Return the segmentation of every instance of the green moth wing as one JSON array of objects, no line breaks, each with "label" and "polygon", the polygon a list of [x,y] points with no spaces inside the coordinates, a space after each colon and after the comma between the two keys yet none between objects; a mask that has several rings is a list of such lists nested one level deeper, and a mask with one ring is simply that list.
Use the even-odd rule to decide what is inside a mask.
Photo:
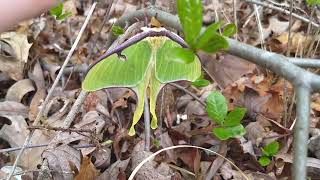
[{"label": "green moth wing", "polygon": [[135,126],[141,117],[144,109],[144,97],[149,94],[150,102],[150,110],[152,117],[151,128],[153,129],[157,128],[157,118],[155,110],[157,97],[162,87],[167,83],[181,80],[194,81],[201,75],[201,65],[197,56],[194,56],[195,59],[190,63],[180,63],[172,60],[168,51],[172,48],[177,47],[181,47],[179,44],[166,37],[160,36],[162,37],[148,37],[124,49],[121,54],[125,56],[127,60],[125,61],[121,60],[117,54],[111,55],[94,65],[88,72],[82,84],[83,91],[96,91],[104,88],[117,87],[126,87],[134,90],[138,98],[138,100],[134,114],[133,120],[129,132],[131,136],[135,134]]},{"label": "green moth wing", "polygon": [[196,80],[201,74],[201,64],[199,58],[196,56],[194,56],[195,59],[190,63],[183,63],[172,61],[171,53],[167,53],[171,50],[170,49],[177,47],[182,47],[177,43],[167,38],[166,39],[162,46],[158,48],[156,55],[156,62],[155,66],[156,76],[158,80],[162,83],[167,83],[182,80],[190,81],[192,82]]},{"label": "green moth wing", "polygon": [[82,89],[86,91],[94,91],[99,90],[104,88],[117,87],[134,87],[138,85],[144,78],[148,68],[151,63],[152,51],[152,47],[148,41],[141,41],[123,50],[122,53],[126,58],[128,60],[121,60],[116,53],[112,55],[94,65],[87,74],[82,84]]}]

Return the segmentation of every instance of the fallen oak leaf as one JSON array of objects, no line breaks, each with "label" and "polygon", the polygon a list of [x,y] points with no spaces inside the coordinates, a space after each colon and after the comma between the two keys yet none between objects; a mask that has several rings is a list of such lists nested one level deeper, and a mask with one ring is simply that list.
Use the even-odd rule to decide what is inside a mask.
[{"label": "fallen oak leaf", "polygon": [[80,168],[79,175],[78,173],[75,177],[75,180],[94,180],[98,177],[99,173],[99,172],[95,167],[91,161],[91,158],[85,156],[82,161]]},{"label": "fallen oak leaf", "polygon": [[118,176],[127,169],[127,167],[130,161],[130,157],[129,159],[123,160],[119,160],[114,163],[105,171],[96,179],[100,180],[104,180],[111,179],[109,180],[118,179]]},{"label": "fallen oak leaf", "polygon": [[79,172],[81,164],[82,156],[80,151],[67,145],[63,145],[55,147],[50,147],[43,152],[41,156],[43,158],[47,159],[50,170],[52,170],[52,174],[54,179],[73,179],[73,175]]},{"label": "fallen oak leaf", "polygon": [[0,102],[0,116],[16,116],[20,115],[24,117],[24,118],[28,117],[28,111],[29,111],[28,107],[27,107],[21,103],[13,101],[3,101],[5,102]]},{"label": "fallen oak leaf", "polygon": [[[2,45],[1,44],[1,50],[2,54],[0,56],[0,71],[7,73],[9,76],[15,80],[19,80],[23,79],[23,72],[24,66],[27,62],[29,53],[29,49],[31,48],[32,44],[29,44],[27,39],[27,35],[14,32],[7,32],[9,33],[4,33],[0,35],[0,39],[1,43],[2,44],[4,43],[8,45],[6,50],[4,50]],[[3,54],[3,51],[7,52],[5,53],[7,54]]]}]

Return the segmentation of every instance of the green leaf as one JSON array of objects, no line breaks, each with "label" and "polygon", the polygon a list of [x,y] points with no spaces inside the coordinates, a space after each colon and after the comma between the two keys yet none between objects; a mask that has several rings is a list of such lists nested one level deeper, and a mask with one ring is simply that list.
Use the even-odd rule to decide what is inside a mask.
[{"label": "green leaf", "polygon": [[63,11],[64,6],[62,2],[60,2],[57,6],[50,9],[50,14],[57,17],[62,16],[60,15],[64,12]]},{"label": "green leaf", "polygon": [[200,38],[197,45],[197,49],[203,50],[204,51],[208,53],[215,53],[220,50],[225,49],[226,49],[230,46],[229,45],[227,41],[223,36],[216,32],[213,33],[209,35],[208,38]]},{"label": "green leaf", "polygon": [[194,56],[194,60],[188,64],[172,61],[171,54],[168,53],[169,49],[182,46],[166,37],[149,37],[123,50],[121,54],[125,56],[127,60],[123,62],[117,54],[114,54],[99,62],[92,67],[87,74],[82,84],[83,91],[94,91],[106,88],[117,87],[128,87],[135,91],[138,100],[129,132],[131,136],[135,134],[135,129],[134,127],[140,119],[144,109],[144,99],[147,94],[150,95],[150,110],[152,117],[151,128],[155,129],[157,126],[157,118],[155,110],[157,96],[165,83],[177,81],[181,80],[194,81],[201,75],[201,66],[200,61],[197,56]]},{"label": "green leaf", "polygon": [[191,50],[179,47],[174,47],[176,48],[172,48],[166,53],[170,54],[171,58],[171,60],[179,63],[188,63],[186,64],[193,62],[194,58],[195,60],[195,56],[194,54]]},{"label": "green leaf", "polygon": [[63,10],[64,12],[64,5],[61,1],[57,6],[51,9],[50,10],[50,14],[54,16],[56,16],[54,17],[58,20],[63,20],[71,16],[72,16],[72,12],[68,11],[67,10],[64,14]]},{"label": "green leaf", "polygon": [[236,35],[237,29],[237,28],[235,24],[233,23],[231,24],[229,24],[224,27],[223,35],[229,37],[234,35],[235,33]]},{"label": "green leaf", "polygon": [[124,34],[125,31],[122,27],[114,25],[112,27],[112,31],[114,35],[118,36]]},{"label": "green leaf", "polygon": [[214,128],[213,131],[214,135],[218,137],[221,140],[226,140],[230,138],[238,137],[243,136],[246,132],[245,128],[240,124],[240,125],[229,127],[222,127]]},{"label": "green leaf", "polygon": [[200,88],[201,87],[205,87],[209,85],[210,83],[211,82],[205,79],[200,78],[198,79],[191,84],[194,86]]},{"label": "green leaf", "polygon": [[320,4],[320,0],[306,0],[306,1],[309,6],[318,5]]},{"label": "green leaf", "polygon": [[228,110],[227,103],[225,98],[220,92],[216,91],[214,92],[212,92],[208,97],[206,101],[207,103],[206,110],[208,114],[209,117],[221,125],[225,124],[224,123],[224,119],[226,115]]},{"label": "green leaf", "polygon": [[277,154],[279,150],[280,145],[278,141],[274,141],[270,143],[264,147],[262,149],[263,154],[267,156],[273,156]]},{"label": "green leaf", "polygon": [[262,166],[266,166],[270,164],[271,162],[270,158],[266,156],[262,156],[259,160],[260,165]]},{"label": "green leaf", "polygon": [[224,126],[234,126],[239,125],[244,116],[246,112],[246,108],[238,108],[238,107],[233,110],[234,111],[229,112],[225,119],[223,127]]},{"label": "green leaf", "polygon": [[195,42],[199,35],[201,30],[203,19],[202,21],[203,16],[202,11],[202,5],[201,0],[177,0],[177,7],[178,13],[180,20],[183,29],[186,42],[189,44],[192,49],[193,49]]},{"label": "green leaf", "polygon": [[217,22],[215,23],[214,23],[207,27],[205,31],[201,34],[197,40],[196,48],[199,49],[202,47],[205,47],[209,42],[216,33],[217,35],[217,30],[221,27],[222,23],[223,22]]},{"label": "green leaf", "polygon": [[72,12],[68,11],[63,14],[59,16],[57,16],[57,20],[63,20],[67,18],[72,16]]}]

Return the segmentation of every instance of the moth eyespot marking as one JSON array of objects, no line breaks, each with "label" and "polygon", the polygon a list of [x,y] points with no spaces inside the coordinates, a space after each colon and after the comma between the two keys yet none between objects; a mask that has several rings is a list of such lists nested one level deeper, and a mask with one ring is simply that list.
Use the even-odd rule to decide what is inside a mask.
[{"label": "moth eyespot marking", "polygon": [[127,61],[127,57],[125,55],[121,54],[121,52],[119,52],[118,54],[117,52],[118,58],[122,61]]}]

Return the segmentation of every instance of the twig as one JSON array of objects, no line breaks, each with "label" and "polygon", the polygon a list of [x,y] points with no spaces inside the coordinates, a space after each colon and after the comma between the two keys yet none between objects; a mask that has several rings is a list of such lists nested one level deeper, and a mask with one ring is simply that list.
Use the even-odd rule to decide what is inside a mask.
[{"label": "twig", "polygon": [[[237,0],[233,0],[233,12],[234,18],[233,16],[234,23],[236,26],[237,27],[238,27],[237,16],[237,11],[236,6],[237,8],[236,4],[237,6]],[[234,37],[236,38],[234,39],[238,39],[238,33],[237,31]]]},{"label": "twig", "polygon": [[[54,90],[63,74],[63,72],[71,58],[72,55],[76,48],[85,29],[96,6],[97,2],[94,2],[91,7],[89,12],[84,23],[81,28],[77,37],[72,47],[69,52],[69,53],[64,62],[57,76],[44,101],[41,106],[34,122],[33,125],[38,125],[42,117],[42,115],[46,106],[48,103],[52,95]],[[20,159],[22,154],[23,154],[25,147],[29,144],[32,137],[34,133],[34,131],[31,131],[28,135],[21,150],[18,154],[12,168],[10,173],[7,178],[7,180],[10,180]]]},{"label": "twig", "polygon": [[88,93],[82,90],[81,91],[79,95],[73,105],[70,111],[64,121],[63,126],[65,128],[69,128],[75,117],[79,111],[79,110],[85,99]]},{"label": "twig", "polygon": [[188,94],[201,104],[202,106],[206,107],[206,104],[198,97],[193,93],[189,91],[185,88],[175,83],[170,83],[168,84],[179,89],[183,91]]},{"label": "twig", "polygon": [[[293,0],[290,0],[290,8],[289,23],[289,27],[288,40],[286,56],[289,57],[290,55],[290,51],[292,40],[291,34],[292,32],[291,28],[292,28],[293,21],[292,17],[293,9]],[[284,127],[287,127],[288,115],[288,111],[287,113],[288,107],[288,86],[287,88],[288,84],[287,81],[285,81],[283,86],[284,88],[284,104],[283,102],[284,115],[283,119],[284,121]]]},{"label": "twig", "polygon": [[29,126],[28,129],[32,129],[32,130],[36,129],[49,130],[57,131],[72,132],[85,132],[94,133],[94,131],[89,129],[82,129],[66,128],[57,127],[43,126]]},{"label": "twig", "polygon": [[[0,149],[0,153],[6,153],[20,150],[21,149],[23,148],[21,147],[13,147],[15,148]],[[25,149],[35,148],[44,147],[48,146],[49,144],[50,143],[47,143],[43,144],[37,144],[25,146],[27,147]],[[77,148],[81,148],[96,147],[96,144],[88,144],[84,145],[75,145],[71,147]]]},{"label": "twig", "polygon": [[[286,10],[276,6],[271,5],[271,4],[260,2],[256,0],[245,0],[245,2],[250,3],[257,4],[257,5],[265,7],[271,9],[284,13],[288,15],[290,14],[290,11]],[[298,19],[307,23],[311,23],[313,26],[318,27],[319,27],[319,24],[299,15],[294,13],[292,13],[292,16]]]},{"label": "twig", "polygon": [[144,98],[144,118],[145,134],[145,151],[150,151],[150,139],[151,135],[150,124],[150,115],[149,104],[147,94]]},{"label": "twig", "polygon": [[265,48],[265,44],[264,39],[263,30],[260,18],[260,14],[258,8],[259,7],[255,4],[252,6],[254,6],[255,16],[256,16],[256,20],[258,27],[259,34],[261,46],[263,50],[267,50]]}]

